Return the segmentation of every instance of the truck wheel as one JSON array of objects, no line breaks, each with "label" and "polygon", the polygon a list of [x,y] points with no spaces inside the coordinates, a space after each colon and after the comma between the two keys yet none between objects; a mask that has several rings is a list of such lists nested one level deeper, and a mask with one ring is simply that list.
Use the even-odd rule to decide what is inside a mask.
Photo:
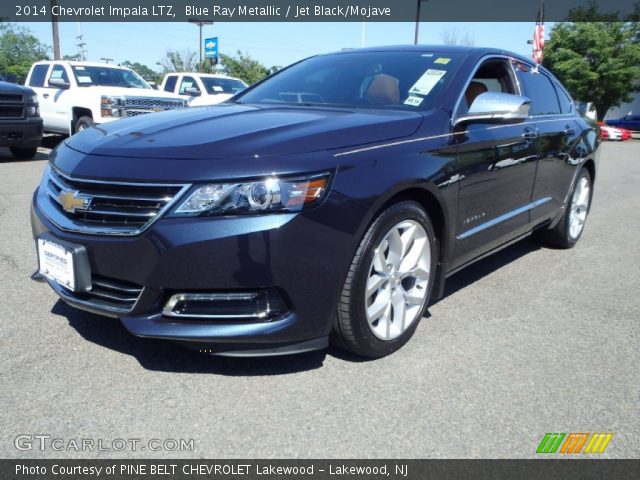
[{"label": "truck wheel", "polygon": [[22,160],[31,159],[36,155],[37,151],[37,147],[27,148],[11,147],[10,150],[14,158]]},{"label": "truck wheel", "polygon": [[80,132],[81,131],[87,128],[94,126],[94,123],[91,117],[85,116],[81,116],[83,117],[78,118],[74,126],[74,133]]}]

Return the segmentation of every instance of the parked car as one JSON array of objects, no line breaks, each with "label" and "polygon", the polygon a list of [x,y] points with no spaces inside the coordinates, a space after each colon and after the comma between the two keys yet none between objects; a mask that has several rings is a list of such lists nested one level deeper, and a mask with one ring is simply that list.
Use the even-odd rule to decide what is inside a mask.
[{"label": "parked car", "polygon": [[240,79],[223,75],[187,72],[183,73],[171,73],[164,76],[160,89],[166,92],[183,96],[188,99],[190,106],[211,105],[221,103],[227,100],[236,94],[247,88],[247,84]]},{"label": "parked car", "polygon": [[552,246],[572,248],[582,235],[591,202],[600,142],[595,129],[577,114],[569,94],[548,71],[515,54],[499,50],[466,47],[408,46],[352,50],[313,57],[282,70],[218,106],[172,111],[91,128],[66,140],[53,152],[32,204],[32,224],[40,265],[34,279],[45,279],[64,301],[77,308],[119,318],[133,335],[180,341],[195,348],[224,355],[277,355],[324,348],[331,337],[336,344],[365,357],[380,357],[396,351],[411,338],[429,303],[441,297],[446,278],[477,260],[537,231]]},{"label": "parked car", "polygon": [[606,120],[606,124],[613,127],[623,128],[632,131],[640,132],[640,115],[630,114],[618,119],[614,119]]},{"label": "parked car", "polygon": [[620,141],[628,140],[632,138],[632,134],[630,130],[620,128],[612,127],[607,125],[603,122],[598,122],[600,129],[600,135],[603,140]]},{"label": "parked car", "polygon": [[180,97],[163,92],[154,91],[139,75],[129,68],[104,63],[66,61],[40,61],[32,66],[25,83],[38,94],[45,131],[70,135],[93,125],[154,112],[185,107],[187,102]]},{"label": "parked car", "polygon": [[32,89],[4,81],[4,77],[0,76],[0,147],[8,147],[15,159],[30,159],[34,157],[41,142],[42,136],[42,120],[39,115],[38,100],[36,94]]}]

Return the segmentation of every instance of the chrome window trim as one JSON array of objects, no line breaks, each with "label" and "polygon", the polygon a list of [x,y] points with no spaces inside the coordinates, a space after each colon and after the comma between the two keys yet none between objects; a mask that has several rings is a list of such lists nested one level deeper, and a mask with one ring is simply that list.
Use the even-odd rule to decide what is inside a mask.
[{"label": "chrome window trim", "polygon": [[[178,202],[193,184],[148,183],[105,181],[74,177],[63,173],[52,164],[48,164],[41,183],[37,193],[39,211],[50,221],[60,229],[68,232],[95,235],[118,236],[135,236],[141,234],[149,228]],[[53,202],[47,191],[51,170],[61,177],[71,181],[100,185],[118,185],[144,187],[161,187],[180,188],[176,195],[146,223],[137,229],[108,226],[92,226],[73,220],[56,210],[47,209],[47,202]]]}]

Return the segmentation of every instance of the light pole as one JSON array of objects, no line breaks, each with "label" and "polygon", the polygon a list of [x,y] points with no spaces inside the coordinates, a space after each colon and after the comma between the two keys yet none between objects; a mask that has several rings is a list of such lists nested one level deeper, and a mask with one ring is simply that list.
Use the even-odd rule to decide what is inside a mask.
[{"label": "light pole", "polygon": [[[52,26],[53,46],[54,60],[60,60],[61,57],[60,52],[59,31],[58,26],[58,22],[57,15],[52,14],[51,17]],[[50,3],[51,9],[53,12],[54,7],[58,5],[56,0],[51,0]]]},{"label": "light pole", "polygon": [[193,18],[188,20],[188,22],[197,25],[199,28],[199,59],[198,70],[202,69],[203,53],[203,48],[202,29],[204,25],[211,25],[215,22],[198,19]]},{"label": "light pole", "polygon": [[424,1],[425,2],[429,0],[417,0],[417,12],[416,17],[415,30],[414,45],[418,45],[419,35],[419,29],[420,19],[421,5]]}]

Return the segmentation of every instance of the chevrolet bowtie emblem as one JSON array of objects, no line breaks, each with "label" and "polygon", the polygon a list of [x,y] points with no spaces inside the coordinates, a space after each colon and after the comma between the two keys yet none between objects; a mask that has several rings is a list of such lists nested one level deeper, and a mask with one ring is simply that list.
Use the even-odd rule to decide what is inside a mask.
[{"label": "chevrolet bowtie emblem", "polygon": [[58,197],[58,200],[62,207],[66,212],[73,213],[79,209],[87,209],[92,201],[91,197],[84,196],[79,194],[79,192],[75,191],[66,190],[61,192]]}]

